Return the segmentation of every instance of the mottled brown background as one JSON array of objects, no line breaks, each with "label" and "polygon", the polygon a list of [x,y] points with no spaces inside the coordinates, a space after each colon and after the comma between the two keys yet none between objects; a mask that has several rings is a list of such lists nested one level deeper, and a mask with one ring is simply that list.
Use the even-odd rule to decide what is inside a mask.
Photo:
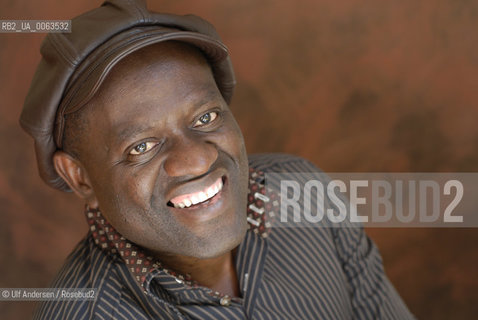
[{"label": "mottled brown background", "polygon": [[[326,171],[478,171],[478,105],[478,2],[469,0],[335,1],[331,0],[261,1],[177,1],[150,1],[150,7],[169,12],[198,14],[213,22],[231,50],[239,82],[233,104],[250,152],[284,152],[298,154],[311,160]],[[87,231],[82,215],[82,204],[71,195],[62,194],[43,185],[37,174],[31,139],[16,125],[20,110],[39,57],[38,50],[43,34],[0,34],[0,287],[45,287],[74,245]],[[478,314],[478,234],[476,229],[372,229],[368,232],[381,248],[387,272],[412,311],[421,319],[475,319]],[[101,1],[19,0],[1,0],[0,19],[66,19],[98,5]],[[33,307],[32,303],[0,302],[0,319],[28,318]]]}]

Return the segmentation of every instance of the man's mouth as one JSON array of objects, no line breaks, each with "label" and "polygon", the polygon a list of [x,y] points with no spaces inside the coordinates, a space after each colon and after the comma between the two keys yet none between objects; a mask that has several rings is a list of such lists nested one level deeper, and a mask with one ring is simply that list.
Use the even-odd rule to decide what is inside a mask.
[{"label": "man's mouth", "polygon": [[223,186],[223,177],[216,180],[213,184],[197,192],[195,192],[174,197],[167,204],[176,208],[188,208],[192,206],[208,202],[212,199],[222,190]]}]

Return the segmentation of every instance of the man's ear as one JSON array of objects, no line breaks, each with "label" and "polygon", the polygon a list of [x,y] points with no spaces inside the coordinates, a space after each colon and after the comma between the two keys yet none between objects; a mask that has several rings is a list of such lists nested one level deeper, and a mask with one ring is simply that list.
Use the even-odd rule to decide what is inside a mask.
[{"label": "man's ear", "polygon": [[57,151],[53,156],[54,167],[61,178],[65,180],[74,193],[81,198],[84,199],[90,208],[98,208],[98,204],[91,182],[87,173],[80,161],[63,151]]}]

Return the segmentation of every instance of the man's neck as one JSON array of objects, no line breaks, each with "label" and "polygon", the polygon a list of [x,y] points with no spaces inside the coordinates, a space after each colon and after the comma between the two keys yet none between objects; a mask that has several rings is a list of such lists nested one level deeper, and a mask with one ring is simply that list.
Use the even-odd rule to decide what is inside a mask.
[{"label": "man's neck", "polygon": [[234,297],[240,297],[240,292],[239,283],[236,272],[234,260],[234,250],[214,258],[206,259],[201,259],[184,256],[166,256],[162,255],[160,259],[163,264],[169,268],[177,272],[190,275],[192,279],[199,284],[218,292]]}]

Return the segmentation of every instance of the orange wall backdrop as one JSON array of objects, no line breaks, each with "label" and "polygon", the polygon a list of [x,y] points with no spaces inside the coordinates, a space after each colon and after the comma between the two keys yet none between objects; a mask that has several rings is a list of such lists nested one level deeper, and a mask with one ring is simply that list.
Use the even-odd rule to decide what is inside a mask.
[{"label": "orange wall backdrop", "polygon": [[[286,152],[306,157],[327,171],[478,171],[478,2],[465,0],[337,1],[330,0],[264,1],[176,0],[150,1],[149,6],[157,10],[181,14],[192,13],[202,16],[214,24],[230,49],[239,82],[232,107],[244,132],[249,152]],[[82,213],[82,203],[70,194],[66,195],[45,186],[38,177],[31,139],[17,125],[23,101],[40,56],[39,49],[43,34],[0,34],[0,287],[46,287],[66,256],[87,230]],[[387,273],[413,312],[421,319],[471,319],[478,314],[478,229],[370,229],[369,233],[381,249]],[[99,5],[100,1],[16,0],[0,2],[0,19],[67,19]],[[29,318],[34,303],[0,302],[1,319]]]}]

